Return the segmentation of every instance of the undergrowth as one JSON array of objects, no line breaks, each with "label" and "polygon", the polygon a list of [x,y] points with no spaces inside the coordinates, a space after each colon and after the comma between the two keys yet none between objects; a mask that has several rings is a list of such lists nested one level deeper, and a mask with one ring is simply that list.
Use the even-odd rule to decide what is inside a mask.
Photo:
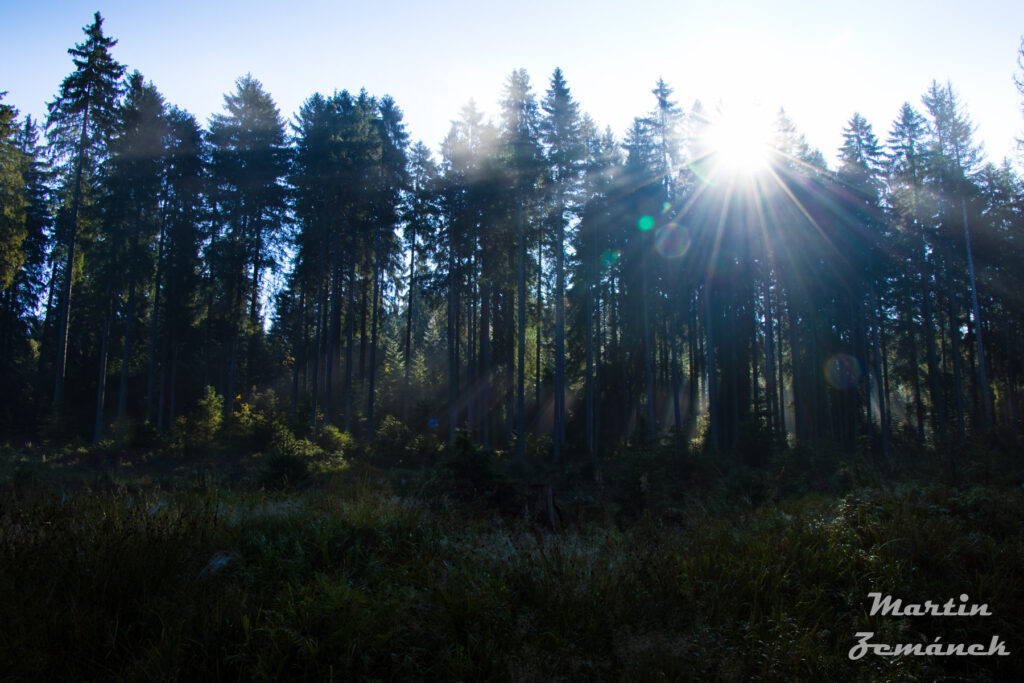
[{"label": "undergrowth", "polygon": [[[818,446],[756,448],[756,440],[722,454],[670,439],[615,448],[598,459],[573,452],[555,467],[542,441],[530,442],[525,461],[473,445],[463,434],[447,447],[433,435],[413,437],[393,417],[383,420],[372,449],[331,426],[315,432],[294,428],[281,413],[240,409],[229,428],[219,423],[220,407],[214,396],[167,436],[140,429],[99,445],[0,447],[0,680],[727,680],[1024,680],[1024,492],[1017,460],[995,452],[903,452],[884,461]],[[879,644],[984,644],[998,636],[1010,657],[847,656],[862,631]],[[992,616],[961,617],[870,615],[872,591],[913,604],[968,599],[989,606]]]},{"label": "undergrowth", "polygon": [[[318,487],[290,493],[200,488],[173,491],[120,488],[69,493],[45,488],[5,493],[0,502],[0,657],[7,680],[332,680],[829,680],[1020,679],[1024,593],[1024,498],[1019,489],[904,485],[884,490],[864,487],[838,499],[815,493],[757,506],[691,501],[675,524],[648,513],[624,526],[583,522],[551,534],[514,517],[466,511],[458,502],[443,497],[430,504],[394,495],[368,478],[335,476]],[[846,658],[858,631],[873,631],[882,643],[986,643],[998,634],[1013,657],[867,657],[855,662]],[[871,590],[912,602],[943,601],[963,593],[991,607],[992,617],[868,617]]]}]

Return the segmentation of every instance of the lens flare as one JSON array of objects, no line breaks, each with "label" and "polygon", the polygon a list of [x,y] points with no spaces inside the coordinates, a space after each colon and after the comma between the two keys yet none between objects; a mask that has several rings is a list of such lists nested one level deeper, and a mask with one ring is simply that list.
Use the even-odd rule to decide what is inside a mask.
[{"label": "lens flare", "polygon": [[685,227],[674,222],[670,222],[657,230],[655,240],[655,247],[660,254],[668,258],[678,258],[683,256],[689,249],[691,242],[689,232]]},{"label": "lens flare", "polygon": [[653,217],[649,215],[644,215],[639,218],[637,225],[640,231],[646,232],[651,230],[654,226],[655,221]]},{"label": "lens flare", "polygon": [[859,360],[854,356],[843,353],[833,355],[827,360],[824,367],[825,378],[832,387],[842,390],[851,390],[858,385],[863,375],[863,369]]},{"label": "lens flare", "polygon": [[612,267],[617,262],[622,253],[616,250],[608,249],[603,252],[600,256],[600,260],[603,267],[608,268]]}]

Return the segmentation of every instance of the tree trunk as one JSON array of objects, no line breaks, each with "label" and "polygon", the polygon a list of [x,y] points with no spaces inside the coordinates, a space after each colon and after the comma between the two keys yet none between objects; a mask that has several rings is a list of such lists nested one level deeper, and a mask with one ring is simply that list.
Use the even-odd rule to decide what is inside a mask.
[{"label": "tree trunk", "polygon": [[135,273],[137,260],[137,249],[141,218],[141,206],[137,206],[136,218],[129,250],[129,255],[127,267],[127,276],[129,280],[129,287],[128,308],[126,312],[122,359],[118,400],[117,419],[118,425],[122,425],[126,416],[127,401],[128,379],[130,364],[131,345],[133,340],[134,320],[136,301],[136,278]]},{"label": "tree trunk", "polygon": [[449,395],[448,406],[449,444],[454,444],[456,432],[458,389],[457,374],[457,329],[456,318],[458,312],[456,298],[457,283],[456,264],[456,240],[455,233],[456,227],[453,220],[449,227],[448,264],[448,319],[447,323],[448,339],[448,368],[449,372],[448,383]]},{"label": "tree trunk", "polygon": [[98,366],[98,374],[93,442],[98,444],[102,435],[104,405],[105,395],[106,373],[109,333],[111,323],[113,303],[109,288],[107,294],[107,309],[104,319],[104,323],[101,341],[100,354]]},{"label": "tree trunk", "polygon": [[981,394],[984,417],[983,429],[986,436],[991,434],[994,425],[991,394],[988,379],[982,336],[982,325],[976,284],[974,263],[972,253],[965,196],[961,195],[961,201],[966,249],[969,272],[976,344],[977,348],[978,376],[978,382]]},{"label": "tree trunk", "polygon": [[491,292],[490,281],[485,279],[483,283],[483,291],[481,299],[480,350],[482,361],[482,385],[481,432],[482,444],[485,449],[490,448],[491,382],[490,318],[491,304]]},{"label": "tree trunk", "polygon": [[516,457],[521,461],[525,459],[525,356],[526,294],[525,271],[526,250],[523,209],[523,200],[520,196],[517,208],[516,223],[517,227],[517,252],[518,258],[517,281],[517,382],[517,416]]},{"label": "tree trunk", "polygon": [[948,313],[950,328],[951,352],[953,364],[955,401],[957,424],[958,442],[962,447],[966,442],[965,409],[963,391],[962,362],[960,348],[960,337],[959,322],[952,292],[951,290],[948,302]]},{"label": "tree trunk", "polygon": [[[324,255],[327,246],[326,230],[321,226],[320,247],[317,251],[317,298],[315,316],[315,335],[314,350],[312,362],[312,380],[310,384],[310,408],[309,423],[315,437],[317,430],[317,410],[320,385],[320,365],[324,347],[323,342],[324,331],[326,323],[327,293],[329,285],[338,274],[337,263],[337,250],[332,241],[331,252],[332,260],[330,273],[326,272],[326,261]],[[329,374],[333,364],[329,361],[333,356],[333,334],[328,341],[328,370]],[[329,389],[325,388],[325,404],[328,400],[327,395]],[[334,298],[334,305],[338,306],[339,302]],[[325,406],[325,418],[327,418],[327,406]]]},{"label": "tree trunk", "polygon": [[554,449],[553,460],[559,463],[561,450],[565,443],[565,426],[566,414],[565,405],[566,383],[565,350],[565,268],[564,247],[565,233],[563,219],[565,208],[560,198],[558,209],[555,246],[556,252],[555,274],[556,278],[555,307],[555,391],[554,414]]},{"label": "tree trunk", "polygon": [[673,403],[673,411],[674,427],[677,437],[682,433],[682,416],[680,400],[681,383],[680,376],[680,367],[678,355],[679,320],[675,310],[671,314],[671,328],[669,336],[672,391]]},{"label": "tree trunk", "polygon": [[538,276],[536,310],[535,379],[535,406],[534,410],[535,432],[538,437],[541,433],[541,419],[542,415],[541,394],[541,343],[543,331],[542,285],[543,280],[542,242],[539,238],[537,253]]},{"label": "tree trunk", "polygon": [[148,354],[147,379],[145,399],[145,421],[149,421],[152,416],[152,412],[155,377],[155,369],[157,349],[157,339],[160,315],[160,305],[165,255],[166,225],[166,212],[161,219],[160,233],[158,243],[158,252],[157,267],[154,284],[153,305],[150,323],[150,336]]},{"label": "tree trunk", "polygon": [[475,389],[476,335],[476,313],[475,313],[478,277],[476,265],[476,245],[473,245],[473,252],[470,264],[470,273],[469,294],[466,309],[466,333],[467,341],[466,360],[465,364],[466,368],[467,384],[465,389],[466,419],[467,432],[471,441],[475,436],[475,415],[474,404],[478,399]]},{"label": "tree trunk", "polygon": [[89,120],[89,104],[87,99],[83,115],[82,129],[80,134],[76,165],[71,213],[69,221],[68,249],[58,325],[58,340],[57,349],[54,398],[53,402],[55,411],[59,411],[63,397],[70,315],[73,276],[77,231],[77,222],[81,201],[81,185],[84,168],[85,150]]},{"label": "tree trunk", "polygon": [[716,367],[714,309],[711,294],[710,284],[705,284],[705,296],[706,318],[705,322],[706,336],[706,342],[705,346],[709,421],[709,432],[712,449],[718,449],[720,445],[720,428],[717,371]]},{"label": "tree trunk", "polygon": [[594,456],[595,452],[594,420],[595,403],[594,380],[594,347],[593,338],[594,334],[593,313],[593,283],[586,282],[585,315],[586,362],[585,373],[585,425],[586,437],[585,441],[588,453]]},{"label": "tree trunk", "polygon": [[925,329],[928,372],[932,419],[932,429],[933,437],[944,441],[945,435],[945,416],[944,399],[940,379],[935,334],[935,324],[931,299],[931,291],[927,283],[923,283],[922,288],[923,304],[923,322]]},{"label": "tree trunk", "polygon": [[367,443],[372,444],[374,431],[374,418],[376,379],[380,290],[383,283],[383,269],[381,265],[381,240],[380,229],[378,225],[375,230],[374,245],[374,256],[372,272],[372,291],[371,334],[369,380],[369,385],[367,395]]},{"label": "tree trunk", "polygon": [[774,343],[774,312],[772,308],[772,300],[770,277],[765,280],[764,299],[765,322],[764,337],[765,372],[766,382],[766,395],[765,408],[768,421],[769,432],[776,433],[778,429],[777,418],[777,410],[776,405],[778,401],[776,382]]},{"label": "tree trunk", "polygon": [[884,349],[882,345],[882,335],[881,331],[882,321],[882,306],[881,297],[878,297],[878,314],[874,328],[875,364],[875,370],[877,385],[877,400],[879,408],[879,420],[881,440],[881,452],[883,460],[888,460],[889,454],[888,423],[888,414],[886,402],[885,381],[883,370]]},{"label": "tree trunk", "polygon": [[[351,433],[352,425],[352,396],[354,351],[353,347],[354,341],[354,331],[356,310],[355,289],[355,283],[356,275],[354,258],[348,257],[348,276],[345,289],[347,293],[348,303],[346,313],[346,353],[344,383],[344,410],[345,414],[344,427],[346,432]],[[337,301],[340,307],[341,297],[341,285],[339,281]]]},{"label": "tree trunk", "polygon": [[917,336],[912,327],[912,318],[911,307],[908,303],[904,308],[903,315],[907,325],[907,332],[910,342],[910,356],[909,361],[911,376],[914,406],[917,424],[918,444],[923,446],[924,440],[924,412],[919,375],[919,364]]},{"label": "tree trunk", "polygon": [[1010,318],[1006,317],[1004,321],[1005,340],[1008,370],[1007,383],[1007,400],[1008,426],[1011,434],[1016,441],[1019,434],[1018,417],[1017,383],[1014,342],[1015,337],[1012,333]]},{"label": "tree trunk", "polygon": [[652,443],[655,436],[654,384],[650,327],[648,296],[647,269],[641,264],[642,282],[643,318],[644,354],[646,385],[648,437]]},{"label": "tree trunk", "polygon": [[404,381],[403,404],[403,423],[409,426],[409,410],[412,351],[412,333],[415,278],[416,239],[415,224],[411,225],[409,279],[407,301],[407,315],[404,346]]},{"label": "tree trunk", "polygon": [[[337,238],[332,238],[330,249],[331,264],[329,273],[325,273],[326,283],[323,287],[329,287],[331,304],[324,303],[324,307],[318,314],[319,335],[312,384],[314,398],[311,417],[315,421],[316,417],[315,398],[320,386],[319,366],[323,347],[322,338],[324,328],[327,328],[326,353],[322,356],[325,367],[323,387],[323,421],[325,425],[333,423],[335,419],[334,392],[334,371],[336,363],[336,345],[340,340],[340,330],[343,292],[342,283],[342,267],[339,262],[341,247]],[[349,410],[351,398],[351,388],[349,384],[349,364],[347,364],[345,394],[346,432],[349,428]],[[351,303],[345,315],[351,316]],[[326,297],[326,291],[322,294]]]}]

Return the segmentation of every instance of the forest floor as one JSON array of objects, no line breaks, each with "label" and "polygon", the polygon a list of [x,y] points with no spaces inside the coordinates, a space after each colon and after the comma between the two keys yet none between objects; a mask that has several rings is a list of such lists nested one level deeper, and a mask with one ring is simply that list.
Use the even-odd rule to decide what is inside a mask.
[{"label": "forest floor", "polygon": [[[1019,466],[1010,456],[965,455],[959,466],[895,470],[859,463],[827,467],[831,457],[795,449],[755,465],[708,454],[627,453],[593,464],[519,470],[496,454],[458,447],[432,463],[318,456],[297,469],[295,457],[230,454],[225,450],[185,453],[108,444],[104,447],[0,447],[0,680],[728,680],[1024,680],[1024,491]],[[986,605],[989,616],[913,616],[908,605],[951,601],[954,608]],[[872,614],[872,592],[903,601],[901,610]],[[979,644],[989,655],[941,654],[938,646]],[[919,645],[894,657],[881,646]]]}]

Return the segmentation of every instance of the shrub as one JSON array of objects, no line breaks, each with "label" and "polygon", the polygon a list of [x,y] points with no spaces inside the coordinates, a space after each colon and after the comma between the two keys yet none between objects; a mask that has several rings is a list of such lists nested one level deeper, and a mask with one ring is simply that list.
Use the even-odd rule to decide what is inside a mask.
[{"label": "shrub", "polygon": [[223,422],[224,400],[211,386],[207,386],[203,397],[198,403],[197,408],[189,424],[191,434],[198,442],[208,442],[213,440],[220,430]]},{"label": "shrub", "polygon": [[254,410],[253,404],[243,403],[238,411],[234,413],[235,421],[232,426],[233,450],[251,453],[265,452],[273,448],[276,443],[283,440],[294,439],[293,433],[287,424],[283,415],[269,410]]},{"label": "shrub", "polygon": [[382,466],[402,464],[409,452],[409,448],[412,442],[412,437],[407,427],[396,416],[388,415],[381,422],[375,432],[372,454],[375,463]]},{"label": "shrub", "polygon": [[284,425],[279,425],[273,435],[270,452],[267,457],[265,470],[260,483],[267,488],[281,488],[298,484],[306,480],[310,472],[310,468],[314,461],[323,455],[323,452],[317,445],[306,439],[296,438]]},{"label": "shrub", "polygon": [[344,432],[335,426],[329,424],[322,427],[316,441],[320,448],[327,453],[334,453],[345,456],[351,457],[354,453],[357,447],[355,439],[349,432]]},{"label": "shrub", "polygon": [[210,448],[221,430],[223,419],[224,400],[211,386],[207,386],[203,397],[199,401],[196,408],[189,416],[179,416],[175,422],[173,433],[173,441],[176,449],[181,449],[190,454]]}]

